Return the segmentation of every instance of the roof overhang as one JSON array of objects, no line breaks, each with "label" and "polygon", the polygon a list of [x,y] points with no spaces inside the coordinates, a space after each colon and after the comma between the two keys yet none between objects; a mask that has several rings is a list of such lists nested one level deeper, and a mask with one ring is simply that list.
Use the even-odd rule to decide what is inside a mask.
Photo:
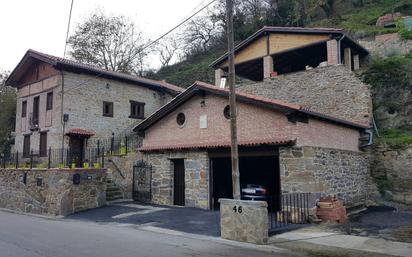
[{"label": "roof overhang", "polygon": [[[274,33],[289,34],[302,34],[329,35],[331,38],[342,39],[343,43],[353,48],[361,55],[368,55],[369,53],[365,48],[360,45],[355,41],[348,36],[343,29],[327,28],[311,28],[289,27],[268,27],[266,26],[256,32],[245,40],[238,44],[235,48],[235,54],[248,46],[253,42],[259,38],[268,34]],[[220,57],[213,62],[209,67],[217,68],[228,59],[228,53],[226,53]]]}]

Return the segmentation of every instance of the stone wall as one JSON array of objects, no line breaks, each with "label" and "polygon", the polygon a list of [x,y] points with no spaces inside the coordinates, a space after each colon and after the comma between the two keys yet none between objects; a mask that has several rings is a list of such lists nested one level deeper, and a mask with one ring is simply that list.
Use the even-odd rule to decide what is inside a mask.
[{"label": "stone wall", "polygon": [[[7,170],[0,170],[0,207],[23,212],[54,216],[59,215],[66,215],[85,210],[106,205],[106,170],[60,170],[56,169],[46,170]],[[77,173],[81,175],[80,185],[73,185],[73,175]],[[27,174],[26,183],[23,182],[24,174]]]},{"label": "stone wall", "polygon": [[152,165],[152,202],[158,204],[173,205],[173,173],[174,169],[172,159],[184,159],[185,173],[185,206],[207,209],[209,208],[209,161],[207,152],[201,151],[183,151],[181,152],[167,152],[145,153],[143,159],[147,162]]},{"label": "stone wall", "polygon": [[106,164],[107,171],[109,180],[110,179],[119,187],[123,194],[123,199],[131,199],[133,191],[133,167],[136,161],[142,159],[141,153],[133,153],[131,152],[126,155],[122,156],[111,156]]},{"label": "stone wall", "polygon": [[309,192],[318,193],[318,196],[331,194],[336,195],[345,202],[346,206],[356,205],[367,201],[369,194],[375,189],[370,187],[369,164],[367,154],[360,152],[346,151],[333,149],[310,147],[280,147],[279,152],[280,166],[282,189],[283,193],[296,192]]},{"label": "stone wall", "polygon": [[380,190],[388,200],[407,205],[412,206],[412,145],[407,145],[402,148],[394,148],[384,144],[377,144],[372,148],[371,175],[376,181]]},{"label": "stone wall", "polygon": [[409,53],[412,49],[412,40],[402,40],[398,33],[390,33],[392,34],[377,35],[374,40],[359,40],[359,44],[366,48],[373,56],[384,57],[394,55],[404,55]]},{"label": "stone wall", "polygon": [[368,86],[360,81],[355,74],[342,65],[334,65],[278,76],[258,83],[239,85],[238,90],[268,98],[283,100],[290,103],[295,103],[311,109],[311,110],[367,125],[369,125],[372,115],[372,103],[370,90]]}]

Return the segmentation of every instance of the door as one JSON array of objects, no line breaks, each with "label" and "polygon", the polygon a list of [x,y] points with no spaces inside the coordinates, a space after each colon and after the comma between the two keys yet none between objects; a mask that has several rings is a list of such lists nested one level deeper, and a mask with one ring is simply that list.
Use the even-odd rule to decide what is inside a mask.
[{"label": "door", "polygon": [[70,151],[70,165],[74,163],[77,166],[75,167],[81,168],[83,165],[83,152],[84,142],[84,138],[80,137],[70,137],[69,143]]},{"label": "door", "polygon": [[184,160],[182,159],[175,159],[177,160],[173,160],[174,166],[174,205],[183,206],[185,206],[185,175]]}]

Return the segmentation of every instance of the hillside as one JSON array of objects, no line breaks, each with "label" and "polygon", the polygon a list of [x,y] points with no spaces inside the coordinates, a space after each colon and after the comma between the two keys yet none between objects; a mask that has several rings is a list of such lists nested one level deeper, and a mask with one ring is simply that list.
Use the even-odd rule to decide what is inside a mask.
[{"label": "hillside", "polygon": [[[348,4],[345,0],[337,7],[338,13],[336,17],[328,19],[320,15],[313,18],[305,27],[330,27],[343,28],[353,37],[357,39],[388,33],[397,32],[398,28],[384,28],[375,26],[377,19],[384,14],[392,12],[401,12],[404,14],[412,15],[412,2],[409,0],[382,0],[378,1],[366,1],[362,7],[354,7]],[[213,61],[225,52],[225,40],[222,38],[217,47],[213,46],[205,53],[191,56],[187,56],[186,60],[166,67],[161,68],[158,72],[150,74],[149,77],[155,79],[161,79],[185,87],[190,85],[197,80],[213,83],[214,79],[214,71],[209,66]],[[236,35],[240,36],[238,41],[242,40],[260,27],[253,29],[250,23],[242,26],[238,26],[234,29],[240,32]],[[278,26],[278,24],[267,23],[266,25],[271,25]],[[248,35],[243,31],[251,31]]]}]

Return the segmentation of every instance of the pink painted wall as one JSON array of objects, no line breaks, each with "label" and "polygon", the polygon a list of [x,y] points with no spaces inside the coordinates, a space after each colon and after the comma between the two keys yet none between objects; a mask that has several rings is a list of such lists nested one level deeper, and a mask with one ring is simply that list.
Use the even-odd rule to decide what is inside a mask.
[{"label": "pink painted wall", "polygon": [[[285,115],[280,112],[244,103],[238,103],[238,137],[239,141],[246,140],[257,140],[273,138],[288,139],[297,139],[297,146],[314,146],[354,151],[358,151],[359,130],[344,127],[313,119],[310,119],[308,124],[299,122],[295,124],[288,121]],[[195,96],[155,124],[146,131],[143,147],[158,147],[175,145],[194,144],[204,144],[230,142],[230,122],[224,117],[223,112],[224,107],[228,104],[228,99],[218,96],[208,94],[204,97],[206,105],[202,108],[200,103],[203,98],[200,96]],[[176,115],[182,111],[186,116],[186,122],[183,126],[179,126],[176,122]],[[207,118],[207,128],[200,128],[200,117],[205,114]]]}]

